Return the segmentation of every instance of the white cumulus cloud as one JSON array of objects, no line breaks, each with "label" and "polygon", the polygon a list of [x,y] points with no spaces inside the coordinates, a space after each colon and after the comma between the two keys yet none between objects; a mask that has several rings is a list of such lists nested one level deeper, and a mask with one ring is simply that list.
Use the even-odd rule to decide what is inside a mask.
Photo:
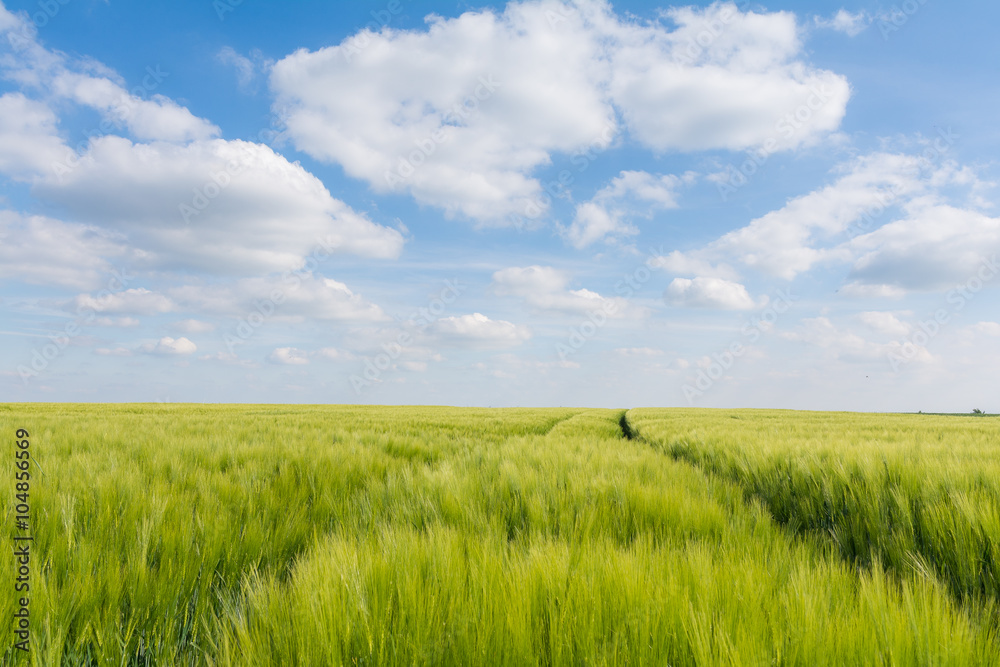
[{"label": "white cumulus cloud", "polygon": [[672,281],[664,293],[664,300],[671,305],[681,307],[722,309],[727,310],[749,310],[758,306],[745,287],[741,284],[718,278],[698,277],[693,279],[677,278]]},{"label": "white cumulus cloud", "polygon": [[79,221],[112,228],[125,235],[132,244],[146,252],[145,262],[156,267],[193,269],[216,274],[242,274],[299,269],[311,253],[345,253],[378,258],[393,258],[399,255],[404,241],[399,231],[376,224],[332,196],[320,180],[300,166],[285,159],[266,146],[250,142],[216,140],[179,145],[168,143],[135,144],[122,137],[107,136],[93,140],[80,165],[65,175],[51,177],[35,186],[37,193],[64,206]]},{"label": "white cumulus cloud", "polygon": [[974,331],[978,333],[996,337],[1000,337],[1000,323],[994,322],[980,322],[973,326]]},{"label": "white cumulus cloud", "polygon": [[708,277],[716,277],[731,280],[738,280],[738,274],[732,267],[725,263],[715,264],[708,260],[691,256],[679,251],[672,251],[671,253],[654,258],[649,264],[673,274],[696,275]]},{"label": "white cumulus cloud", "polygon": [[[407,192],[420,202],[481,223],[502,224],[513,216],[540,214],[547,208],[544,191],[532,172],[552,161],[553,155],[607,147],[626,130],[640,146],[658,152],[718,149],[741,150],[773,142],[775,149],[793,148],[835,130],[843,117],[850,91],[845,77],[809,66],[802,57],[801,29],[793,14],[742,12],[732,2],[667,10],[673,28],[660,23],[639,24],[617,15],[604,0],[509,2],[503,11],[469,11],[456,18],[429,17],[426,30],[365,30],[332,47],[299,50],[274,64],[270,82],[294,145],[318,159],[338,164],[379,192]],[[575,243],[584,244],[594,235],[627,229],[586,209],[582,214]],[[801,129],[784,132],[780,120],[805,106],[811,116]],[[706,46],[700,37],[705,25],[719,26]]]},{"label": "white cumulus cloud", "polygon": [[20,93],[8,93],[0,96],[0,172],[16,177],[24,178],[51,170],[55,164],[66,161],[72,153],[58,135],[58,120],[55,114],[46,104],[29,99]]},{"label": "white cumulus cloud", "polygon": [[106,285],[111,281],[116,270],[111,260],[127,258],[132,254],[119,236],[92,225],[71,224],[40,216],[26,217],[13,212],[0,210],[0,277],[19,280],[30,284],[62,286],[77,289],[90,289]]},{"label": "white cumulus cloud", "polygon": [[428,329],[431,333],[449,342],[477,347],[506,347],[518,345],[531,338],[531,331],[526,327],[502,320],[493,320],[480,313],[454,316],[439,319]]},{"label": "white cumulus cloud", "polygon": [[99,313],[125,314],[132,315],[149,315],[170,312],[177,307],[169,297],[162,294],[156,293],[144,288],[134,288],[117,292],[100,294],[96,297],[89,294],[79,295],[74,301],[77,312],[87,309],[91,309]]},{"label": "white cumulus cloud", "polygon": [[908,335],[912,329],[910,325],[900,320],[894,313],[877,311],[867,311],[858,314],[857,319],[873,331],[894,337],[904,337]]},{"label": "white cumulus cloud", "polygon": [[287,365],[305,365],[309,363],[309,357],[307,353],[294,347],[282,347],[274,349],[267,359],[273,363]]},{"label": "white cumulus cloud", "polygon": [[1000,220],[977,210],[975,205],[947,203],[952,191],[965,188],[973,193],[987,185],[971,170],[944,159],[937,165],[921,154],[876,152],[835,167],[836,181],[788,201],[784,206],[758,217],[703,247],[658,258],[657,264],[676,273],[695,273],[734,279],[732,265],[738,265],[789,281],[823,263],[851,265],[850,277],[840,293],[857,297],[900,297],[913,290],[939,290],[971,279],[1000,252]]},{"label": "white cumulus cloud", "polygon": [[210,315],[245,317],[255,312],[265,317],[286,321],[324,320],[370,322],[388,321],[388,317],[381,308],[353,291],[344,283],[315,274],[307,273],[302,275],[290,274],[284,277],[249,278],[223,284],[207,285],[187,285],[169,289],[168,293],[182,308]]},{"label": "white cumulus cloud", "polygon": [[852,248],[858,256],[851,267],[850,280],[864,285],[909,291],[943,291],[974,279],[987,286],[1000,286],[1000,218],[992,217],[978,211],[947,205],[917,205],[909,207],[908,215],[854,240]]},{"label": "white cumulus cloud", "polygon": [[575,216],[571,225],[563,230],[563,234],[574,247],[583,248],[599,240],[637,234],[638,230],[630,221],[637,216],[649,217],[655,209],[677,208],[676,190],[685,179],[674,175],[655,175],[641,171],[623,171],[590,200],[577,206]]},{"label": "white cumulus cloud", "polygon": [[[56,94],[100,111],[106,118],[116,124],[125,126],[133,137],[141,140],[182,142],[208,139],[220,135],[220,129],[206,120],[196,117],[186,108],[162,95],[154,94],[148,99],[128,93],[120,83],[107,78],[63,70],[53,78],[50,85]],[[169,74],[160,72],[158,67],[147,76],[152,90]]]},{"label": "white cumulus cloud", "polygon": [[570,290],[568,286],[571,280],[568,273],[551,267],[535,265],[526,267],[509,267],[493,273],[493,291],[500,296],[511,296],[521,299],[535,312],[555,312],[581,314],[599,311],[614,319],[645,314],[639,309],[629,307],[626,299],[615,297],[606,297],[587,289]]},{"label": "white cumulus cloud", "polygon": [[817,27],[828,29],[844,33],[852,37],[858,35],[871,25],[873,19],[869,13],[863,11],[857,12],[851,12],[842,8],[829,18],[814,16],[814,22]]},{"label": "white cumulus cloud", "polygon": [[191,341],[184,337],[175,339],[171,337],[164,337],[155,343],[146,343],[140,347],[140,351],[148,354],[164,356],[179,356],[190,355],[197,351],[197,346]]}]

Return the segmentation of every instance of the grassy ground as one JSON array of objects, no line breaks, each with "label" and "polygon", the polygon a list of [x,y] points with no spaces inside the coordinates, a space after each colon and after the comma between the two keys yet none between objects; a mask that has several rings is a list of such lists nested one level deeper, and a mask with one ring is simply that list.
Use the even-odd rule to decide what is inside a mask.
[{"label": "grassy ground", "polygon": [[[810,416],[791,413],[630,411],[594,410],[497,410],[299,406],[0,406],[0,429],[27,428],[40,471],[33,478],[32,665],[630,664],[685,665],[998,664],[1000,651],[992,592],[960,592],[944,567],[914,543],[910,567],[876,542],[862,559],[844,548],[846,532],[833,539],[822,522],[806,523],[805,487],[792,486],[789,514],[744,468],[765,471],[782,457],[822,481],[825,467],[881,471],[883,454],[855,457],[854,450],[886,448],[887,481],[911,460],[914,489],[949,488],[967,501],[940,506],[965,522],[990,487],[989,447],[1000,430],[991,420],[923,422],[923,417]],[[16,601],[10,593],[0,596],[0,614],[11,619]],[[0,582],[14,581],[13,559],[0,561]],[[13,515],[13,471],[0,508]],[[872,537],[880,535],[875,513],[862,519]],[[964,533],[942,531],[934,543],[963,538]],[[826,457],[810,464],[811,451],[825,446]],[[862,512],[846,502],[829,511]],[[985,578],[981,566],[961,581]],[[903,444],[920,441],[919,457]],[[987,466],[978,483],[971,472]]]}]

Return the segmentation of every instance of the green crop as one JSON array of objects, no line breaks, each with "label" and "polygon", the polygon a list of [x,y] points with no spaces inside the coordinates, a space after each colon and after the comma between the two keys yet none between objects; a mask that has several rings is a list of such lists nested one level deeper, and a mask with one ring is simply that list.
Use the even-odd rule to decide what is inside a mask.
[{"label": "green crop", "polygon": [[[995,530],[997,506],[988,447],[998,430],[993,421],[780,413],[633,410],[396,408],[348,406],[0,405],[0,429],[30,431],[34,461],[32,485],[31,653],[2,653],[4,664],[63,665],[845,665],[988,665],[1000,662],[995,599],[982,566],[965,563],[978,531]],[[898,484],[862,497],[884,503],[863,516],[829,481],[857,470]],[[905,549],[901,527],[917,493],[927,512],[937,517],[932,550]],[[14,561],[0,558],[0,615],[12,618]],[[783,491],[766,491],[772,468],[797,480]],[[0,482],[0,509],[13,516],[13,474],[7,493]],[[844,547],[862,536],[887,536],[864,550]],[[829,514],[809,522],[813,506],[821,509],[829,486]],[[3,628],[4,650],[13,644],[11,629]],[[16,533],[8,521],[4,540]]]}]

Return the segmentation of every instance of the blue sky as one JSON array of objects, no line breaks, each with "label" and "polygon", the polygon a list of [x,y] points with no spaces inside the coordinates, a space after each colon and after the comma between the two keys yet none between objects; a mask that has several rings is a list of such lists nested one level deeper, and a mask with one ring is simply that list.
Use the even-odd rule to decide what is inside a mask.
[{"label": "blue sky", "polygon": [[438,404],[502,406],[683,406],[925,411],[992,410],[1000,361],[998,169],[996,5],[984,3],[702,3],[690,5],[558,0],[476,4],[401,0],[357,3],[36,1],[0,5],[0,400]]}]

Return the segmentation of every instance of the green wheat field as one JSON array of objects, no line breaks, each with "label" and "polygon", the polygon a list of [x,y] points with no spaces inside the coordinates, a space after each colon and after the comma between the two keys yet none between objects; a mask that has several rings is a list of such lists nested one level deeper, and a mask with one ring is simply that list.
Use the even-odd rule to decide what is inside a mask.
[{"label": "green wheat field", "polygon": [[15,433],[22,428],[31,434],[30,652],[13,649],[17,566],[10,546],[0,564],[3,665],[841,665],[1000,665],[1000,419],[985,417],[669,409],[472,409],[421,407],[0,404],[0,424],[9,441],[1,498],[6,544],[15,537]]}]

